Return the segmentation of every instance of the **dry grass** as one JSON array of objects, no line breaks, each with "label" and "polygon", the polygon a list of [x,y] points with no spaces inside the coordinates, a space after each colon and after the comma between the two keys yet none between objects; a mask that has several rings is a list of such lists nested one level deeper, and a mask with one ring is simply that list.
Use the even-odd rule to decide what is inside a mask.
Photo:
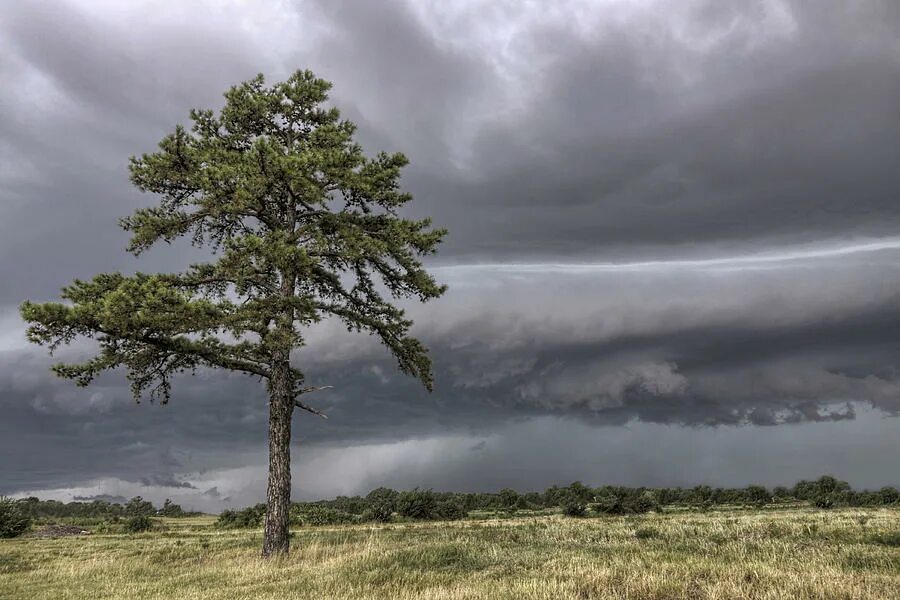
[{"label": "dry grass", "polygon": [[802,509],[779,511],[650,514],[645,516],[577,519],[549,517],[443,523],[307,528],[295,532],[291,557],[266,562],[256,557],[262,534],[256,531],[220,531],[211,527],[211,518],[168,520],[166,531],[129,536],[96,534],[79,538],[0,540],[0,599],[142,599],[217,600],[304,598],[309,599],[562,599],[734,599],[839,599],[900,598],[900,511],[887,509],[817,511]]}]

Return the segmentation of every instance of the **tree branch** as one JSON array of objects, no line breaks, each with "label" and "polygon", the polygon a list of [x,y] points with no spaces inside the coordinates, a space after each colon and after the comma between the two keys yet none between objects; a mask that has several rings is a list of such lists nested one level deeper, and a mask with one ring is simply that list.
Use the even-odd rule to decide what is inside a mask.
[{"label": "tree branch", "polygon": [[327,415],[316,409],[309,406],[297,399],[294,399],[294,405],[299,408],[300,408],[325,419],[328,419]]},{"label": "tree branch", "polygon": [[327,384],[327,386],[314,386],[300,389],[297,393],[298,395],[322,390],[331,389],[334,387]]}]

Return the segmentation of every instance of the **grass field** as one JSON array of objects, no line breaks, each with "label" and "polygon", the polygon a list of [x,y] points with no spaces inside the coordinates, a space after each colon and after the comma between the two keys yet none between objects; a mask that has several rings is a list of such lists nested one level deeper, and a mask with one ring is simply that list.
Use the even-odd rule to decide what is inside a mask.
[{"label": "grass field", "polygon": [[295,531],[291,557],[268,562],[258,558],[261,531],[214,529],[212,517],[164,520],[165,530],[133,535],[107,534],[51,539],[0,540],[0,597],[4,599],[52,600],[149,599],[173,598],[181,600],[300,599],[524,598],[719,599],[748,598],[773,599],[900,599],[900,509],[846,509],[826,511],[795,509],[749,511],[677,512],[637,516],[574,519],[558,516],[435,523],[304,528]]}]

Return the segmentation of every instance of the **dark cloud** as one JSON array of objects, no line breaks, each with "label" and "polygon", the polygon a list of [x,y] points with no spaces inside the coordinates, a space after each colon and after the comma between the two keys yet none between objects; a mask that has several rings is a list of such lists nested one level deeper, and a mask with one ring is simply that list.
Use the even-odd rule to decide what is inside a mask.
[{"label": "dark cloud", "polygon": [[183,489],[197,489],[197,487],[188,481],[181,481],[170,476],[164,475],[155,475],[151,477],[143,477],[139,479],[140,483],[146,486],[153,486]]},{"label": "dark cloud", "polygon": [[[876,421],[900,411],[898,234],[900,61],[896,41],[900,12],[894,2],[704,1],[588,6],[573,2],[525,8],[503,3],[374,3],[361,1],[272,3],[263,6],[135,3],[107,11],[101,4],[63,1],[0,6],[0,268],[0,456],[0,491],[68,489],[81,495],[164,495],[210,508],[250,500],[260,474],[240,467],[257,463],[265,438],[265,402],[260,384],[241,377],[206,373],[179,381],[170,407],[135,406],[115,373],[85,391],[51,378],[44,355],[25,345],[15,306],[25,298],[50,299],[69,279],[111,269],[172,269],[190,260],[190,250],[180,245],[152,251],[139,263],[122,252],[126,240],[115,221],[152,200],[129,189],[126,157],[148,150],[195,106],[219,106],[223,89],[262,70],[271,80],[308,66],[335,83],[333,99],[358,125],[366,149],[404,150],[413,160],[404,180],[417,199],[410,213],[431,215],[452,232],[435,266],[451,292],[434,306],[410,308],[420,334],[433,350],[438,387],[431,396],[403,377],[372,340],[352,338],[326,322],[295,357],[312,382],[336,386],[312,399],[332,417],[298,421],[298,443],[315,455],[305,465],[321,493],[345,490],[339,478],[355,478],[354,490],[384,480],[449,487],[489,486],[517,452],[530,456],[534,475],[510,474],[507,483],[525,487],[546,483],[584,431],[673,428],[671,456],[684,456],[700,426],[724,426],[785,444],[781,430],[858,432],[859,419],[885,436],[896,421]],[[448,446],[495,469],[433,455],[414,469],[407,453]],[[676,483],[654,459],[637,452],[632,471],[654,482]],[[384,465],[369,463],[371,473],[330,452],[364,453],[365,444],[379,447]],[[566,450],[531,454],[503,428],[542,433],[542,447]],[[705,473],[724,482],[744,459],[731,454],[731,464],[707,465]],[[340,464],[327,476],[310,467],[326,457]],[[719,433],[707,431],[710,446],[725,443]],[[64,356],[84,356],[87,346],[76,346]],[[600,470],[599,475],[628,479],[623,472]],[[860,480],[875,481],[882,466]]]},{"label": "dark cloud", "polygon": [[124,504],[128,502],[128,498],[121,496],[113,496],[105,494],[99,494],[86,496],[75,495],[72,497],[72,501],[81,502],[88,502],[101,501],[111,503]]}]

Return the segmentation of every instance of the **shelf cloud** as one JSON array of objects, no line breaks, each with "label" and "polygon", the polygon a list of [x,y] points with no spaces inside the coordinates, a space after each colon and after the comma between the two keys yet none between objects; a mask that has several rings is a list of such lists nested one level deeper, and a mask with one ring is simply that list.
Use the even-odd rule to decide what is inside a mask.
[{"label": "shelf cloud", "polygon": [[[0,493],[44,492],[68,498],[166,495],[209,509],[251,502],[265,436],[265,402],[258,381],[219,372],[177,380],[169,407],[133,405],[123,378],[113,373],[85,391],[50,375],[50,358],[26,345],[16,306],[25,299],[49,300],[71,279],[100,271],[175,270],[197,258],[196,250],[177,244],[148,252],[139,262],[125,253],[117,219],[150,202],[127,184],[127,157],[152,149],[191,108],[221,106],[221,92],[261,71],[271,82],[307,66],[335,84],[332,100],[358,126],[366,151],[403,150],[412,159],[402,183],[414,196],[410,216],[429,216],[450,229],[442,251],[428,265],[450,287],[445,297],[427,306],[408,306],[417,333],[432,348],[437,390],[429,395],[400,374],[375,340],[351,336],[329,321],[307,332],[306,345],[294,358],[310,382],[335,386],[309,401],[329,414],[328,422],[302,419],[297,447],[309,493],[354,493],[385,483],[480,489],[497,483],[536,488],[553,482],[554,469],[573,478],[597,478],[648,485],[690,483],[691,475],[676,475],[648,444],[663,435],[672,460],[692,457],[707,482],[734,481],[734,468],[748,468],[763,484],[826,469],[821,436],[842,440],[848,457],[837,474],[858,484],[898,484],[896,443],[900,407],[900,4],[822,0],[577,1],[523,4],[471,0],[436,2],[282,1],[263,4],[62,1],[0,5]],[[695,453],[698,438],[707,452],[727,446],[729,438],[746,451],[770,445],[769,457],[791,454],[790,469],[773,467],[771,478],[748,466],[735,450],[703,463]],[[583,477],[563,465],[579,448],[630,460],[635,470],[578,460]],[[530,457],[533,474],[513,468],[517,453]],[[87,356],[91,344],[63,350],[70,357]]]}]

